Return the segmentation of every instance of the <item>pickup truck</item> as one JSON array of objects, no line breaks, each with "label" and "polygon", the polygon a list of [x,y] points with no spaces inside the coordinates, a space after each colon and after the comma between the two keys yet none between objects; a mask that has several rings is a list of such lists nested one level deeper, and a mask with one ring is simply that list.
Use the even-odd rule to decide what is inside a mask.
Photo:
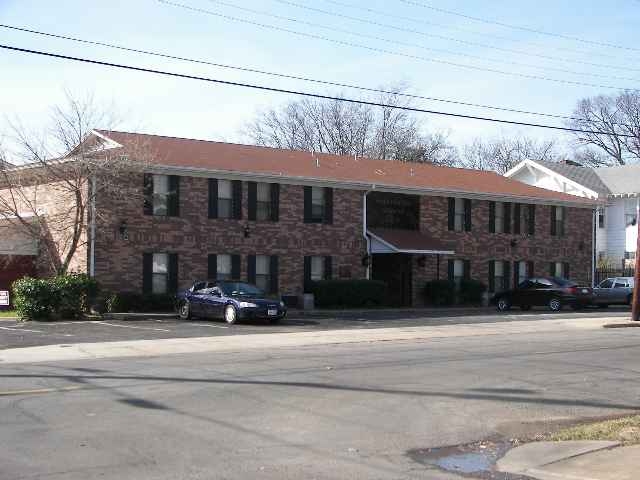
[{"label": "pickup truck", "polygon": [[612,277],[604,280],[595,288],[593,290],[593,304],[603,308],[605,308],[610,305],[619,304],[623,304],[630,305],[632,299],[634,284],[634,277]]}]

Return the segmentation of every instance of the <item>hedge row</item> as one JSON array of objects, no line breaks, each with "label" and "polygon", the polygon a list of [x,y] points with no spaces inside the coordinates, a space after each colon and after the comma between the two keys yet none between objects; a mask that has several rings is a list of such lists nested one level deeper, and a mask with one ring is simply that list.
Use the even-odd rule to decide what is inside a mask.
[{"label": "hedge row", "polygon": [[456,289],[456,285],[453,281],[445,280],[434,280],[426,283],[423,292],[426,303],[435,306],[445,306],[457,303],[468,305],[476,305],[482,303],[483,294],[487,291],[487,286],[478,280],[469,279],[460,281],[460,287]]},{"label": "hedge row", "polygon": [[88,311],[90,301],[97,295],[98,286],[96,281],[84,274],[67,274],[48,279],[40,279],[25,277],[14,282],[12,286],[15,309],[20,318],[31,320],[43,320],[63,318],[76,318]]},{"label": "hedge row", "polygon": [[175,310],[176,297],[174,295],[162,294],[140,294],[132,292],[117,292],[107,296],[104,306],[104,310],[109,313],[118,312],[124,313],[127,312],[170,312]]},{"label": "hedge row", "polygon": [[387,286],[384,282],[372,280],[323,280],[311,282],[308,286],[308,290],[314,294],[315,306],[320,308],[335,307],[368,307],[386,305],[386,300]]}]

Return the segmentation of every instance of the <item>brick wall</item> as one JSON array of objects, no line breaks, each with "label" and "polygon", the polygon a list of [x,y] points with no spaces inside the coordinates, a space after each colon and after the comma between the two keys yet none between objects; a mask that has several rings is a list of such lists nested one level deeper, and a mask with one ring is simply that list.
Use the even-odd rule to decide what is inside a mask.
[{"label": "brick wall", "polygon": [[[163,217],[144,215],[142,203],[121,198],[101,197],[97,202],[98,210],[111,210],[110,221],[100,225],[96,247],[96,277],[106,290],[142,291],[142,252],[169,252],[178,254],[179,272],[179,288],[187,288],[194,280],[207,278],[207,254],[238,254],[242,256],[241,277],[247,279],[247,255],[254,254],[279,255],[279,285],[281,294],[301,294],[303,285],[303,256],[308,255],[332,255],[334,275],[350,274],[351,278],[362,278],[365,272],[360,262],[367,249],[362,234],[362,191],[335,189],[333,196],[333,225],[303,224],[304,212],[303,186],[280,185],[279,222],[247,220],[248,193],[247,184],[243,181],[242,204],[242,220],[208,219],[208,182],[206,178],[180,177],[180,217]],[[120,239],[118,229],[123,219],[128,225],[129,240]],[[142,188],[142,176],[132,176],[125,180]],[[250,236],[245,239],[244,228],[249,225]]]},{"label": "brick wall", "polygon": [[[106,290],[140,292],[142,288],[142,253],[147,252],[169,252],[179,254],[179,288],[187,288],[194,280],[207,278],[207,254],[241,254],[241,277],[247,278],[247,254],[279,255],[280,294],[301,294],[303,286],[303,256],[308,255],[332,255],[334,277],[347,273],[353,278],[363,278],[366,273],[360,262],[366,249],[362,234],[362,191],[334,189],[334,225],[303,224],[304,211],[303,186],[281,184],[279,222],[247,221],[247,184],[243,181],[242,220],[208,219],[208,182],[206,178],[180,177],[180,217],[144,216],[141,199],[101,197],[97,199],[97,210],[110,213],[102,217],[110,219],[99,224],[96,248],[96,277]],[[489,233],[489,202],[476,200],[472,202],[472,232],[448,232],[447,198],[424,196],[420,200],[420,228],[434,237],[450,243],[457,254],[450,257],[442,256],[440,262],[440,278],[447,278],[447,259],[452,258],[471,260],[471,277],[488,283],[488,260],[517,261],[534,261],[535,274],[547,275],[550,261],[570,262],[572,279],[590,283],[591,247],[591,209],[567,208],[566,237],[551,237],[550,232],[550,207],[538,205],[536,209],[536,230],[534,236],[494,233]],[[423,267],[415,256],[413,260],[413,298],[416,305],[422,304],[421,288],[427,280],[436,278],[436,256],[427,256]],[[141,189],[143,183],[141,175],[132,175],[123,181]],[[118,230],[122,220],[127,223],[129,240],[122,239]],[[250,233],[249,238],[245,238],[244,229],[248,224]],[[518,245],[511,247],[510,242],[515,239]]]},{"label": "brick wall", "polygon": [[[536,205],[535,226],[535,234],[531,237],[525,234],[489,233],[489,201],[472,200],[472,228],[470,232],[456,232],[448,231],[448,206],[446,197],[431,197],[423,196],[421,200],[420,213],[420,229],[435,237],[450,243],[456,254],[451,256],[440,256],[440,279],[447,279],[447,262],[450,258],[470,260],[470,277],[488,284],[488,262],[492,260],[505,261],[532,261],[534,265],[534,275],[549,275],[549,262],[568,262],[570,266],[570,277],[579,283],[591,284],[592,228],[592,213],[591,209],[567,208],[566,231],[564,237],[552,236],[550,232],[551,206]],[[415,304],[423,304],[422,287],[427,280],[436,278],[436,256],[427,256],[425,267],[420,267],[415,261],[413,267],[413,296]],[[512,239],[518,243],[515,247],[510,246]],[[523,224],[522,231],[526,230]]]}]

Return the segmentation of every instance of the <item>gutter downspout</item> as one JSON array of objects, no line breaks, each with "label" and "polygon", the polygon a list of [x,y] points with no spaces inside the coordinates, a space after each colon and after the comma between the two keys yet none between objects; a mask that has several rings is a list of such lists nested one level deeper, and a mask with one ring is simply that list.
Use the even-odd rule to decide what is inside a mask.
[{"label": "gutter downspout", "polygon": [[597,238],[598,218],[600,209],[604,207],[601,206],[593,210],[592,229],[592,243],[591,276],[591,280],[592,288],[596,287],[595,286],[595,279],[597,256],[597,247],[596,242]]},{"label": "gutter downspout", "polygon": [[90,223],[90,247],[89,270],[89,275],[91,278],[95,277],[95,233],[96,229],[95,214],[96,207],[95,203],[96,181],[94,174],[91,179],[91,187],[90,216],[91,214]]},{"label": "gutter downspout", "polygon": [[[368,262],[366,267],[365,278],[370,281],[371,277],[371,241],[367,233],[367,196],[370,190],[366,190],[363,195],[363,235],[365,239],[366,245],[366,254],[368,258]],[[375,188],[374,184],[371,189]]]}]

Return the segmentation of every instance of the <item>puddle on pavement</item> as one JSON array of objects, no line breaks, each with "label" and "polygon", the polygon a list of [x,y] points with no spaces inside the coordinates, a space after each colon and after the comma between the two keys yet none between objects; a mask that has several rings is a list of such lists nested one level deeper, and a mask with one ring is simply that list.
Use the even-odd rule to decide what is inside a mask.
[{"label": "puddle on pavement", "polygon": [[507,480],[529,480],[530,477],[495,471],[495,463],[510,449],[514,447],[519,443],[506,440],[500,440],[494,441],[486,440],[470,444],[437,448],[411,450],[407,454],[411,459],[426,466],[436,467],[442,470],[468,476],[490,480],[494,479]]}]

